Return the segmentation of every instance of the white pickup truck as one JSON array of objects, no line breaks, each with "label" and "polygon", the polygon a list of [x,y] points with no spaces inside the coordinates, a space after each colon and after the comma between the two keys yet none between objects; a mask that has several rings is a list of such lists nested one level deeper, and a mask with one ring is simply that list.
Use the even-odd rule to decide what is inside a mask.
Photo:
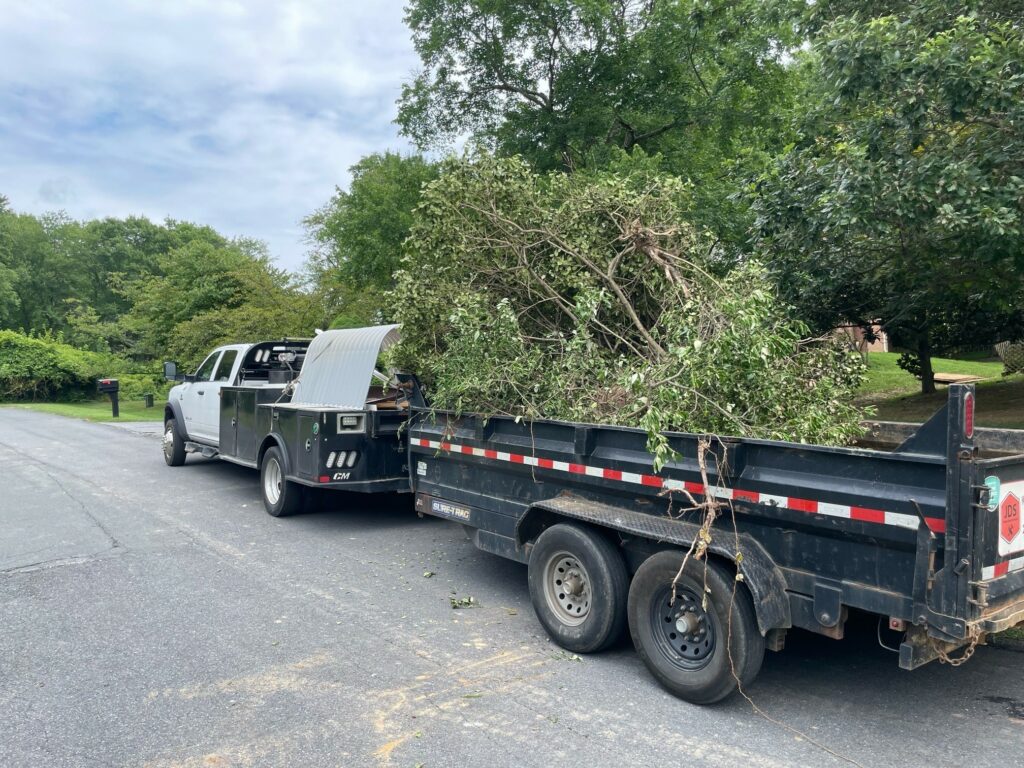
[{"label": "white pickup truck", "polygon": [[324,331],[311,341],[284,341],[229,345],[215,349],[193,374],[180,375],[174,362],[165,363],[165,377],[180,383],[171,390],[165,408],[164,457],[167,465],[181,466],[190,452],[260,470],[264,507],[273,516],[293,514],[323,490],[370,493],[410,491],[405,430],[412,410],[425,405],[415,377],[397,372],[385,376],[375,368],[382,350],[398,340],[398,325]]}]

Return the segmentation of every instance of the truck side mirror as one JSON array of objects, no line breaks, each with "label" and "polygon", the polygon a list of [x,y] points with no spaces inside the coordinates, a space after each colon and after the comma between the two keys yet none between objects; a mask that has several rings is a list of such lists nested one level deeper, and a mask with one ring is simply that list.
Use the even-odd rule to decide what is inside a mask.
[{"label": "truck side mirror", "polygon": [[177,372],[177,362],[169,361],[165,361],[163,364],[163,368],[164,378],[169,381],[181,381],[185,378]]}]

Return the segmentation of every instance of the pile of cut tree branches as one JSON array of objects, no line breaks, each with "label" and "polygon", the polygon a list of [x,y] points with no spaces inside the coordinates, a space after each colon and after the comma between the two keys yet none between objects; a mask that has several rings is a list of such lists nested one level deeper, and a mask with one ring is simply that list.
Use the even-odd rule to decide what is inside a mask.
[{"label": "pile of cut tree branches", "polygon": [[[806,339],[806,329],[777,298],[764,270],[754,260],[724,264],[705,235],[687,223],[690,192],[683,180],[649,171],[536,175],[522,161],[483,154],[449,162],[442,176],[425,189],[393,296],[397,320],[403,324],[403,342],[396,350],[395,362],[422,374],[436,408],[533,418],[549,418],[644,427],[653,438],[666,430],[749,436],[833,444],[847,442],[862,431],[852,395],[862,376],[862,364],[835,339]],[[668,458],[664,441],[653,440],[659,463]]]}]

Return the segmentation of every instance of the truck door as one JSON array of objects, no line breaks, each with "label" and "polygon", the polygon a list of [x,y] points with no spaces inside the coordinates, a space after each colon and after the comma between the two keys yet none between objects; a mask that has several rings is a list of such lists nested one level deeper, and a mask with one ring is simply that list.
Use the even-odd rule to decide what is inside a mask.
[{"label": "truck door", "polygon": [[221,350],[214,350],[199,367],[194,375],[194,381],[185,384],[180,392],[179,398],[182,412],[185,420],[185,429],[189,438],[209,440],[208,434],[204,428],[202,406],[206,398],[206,391],[221,355]]},{"label": "truck door", "polygon": [[238,356],[238,350],[229,348],[223,351],[211,380],[203,386],[203,395],[199,397],[198,412],[202,420],[200,437],[214,443],[218,443],[219,439],[220,412],[221,404],[220,399],[221,389],[230,383]]}]

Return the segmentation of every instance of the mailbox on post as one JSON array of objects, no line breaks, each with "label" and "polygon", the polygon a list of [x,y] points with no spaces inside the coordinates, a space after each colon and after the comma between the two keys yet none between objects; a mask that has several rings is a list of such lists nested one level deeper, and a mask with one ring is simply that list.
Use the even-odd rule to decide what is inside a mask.
[{"label": "mailbox on post", "polygon": [[112,416],[115,418],[119,417],[119,403],[118,399],[119,387],[119,383],[118,379],[105,378],[97,381],[98,392],[107,394],[110,396],[112,407]]}]

